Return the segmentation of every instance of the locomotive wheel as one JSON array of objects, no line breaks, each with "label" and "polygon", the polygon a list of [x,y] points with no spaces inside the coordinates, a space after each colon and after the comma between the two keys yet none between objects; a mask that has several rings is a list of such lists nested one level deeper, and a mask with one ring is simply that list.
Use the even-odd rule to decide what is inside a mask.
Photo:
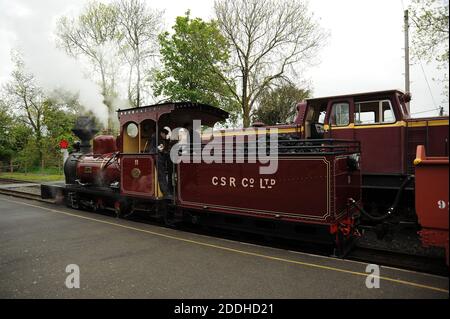
[{"label": "locomotive wheel", "polygon": [[69,192],[66,199],[66,206],[70,208],[76,209],[80,209],[79,200],[78,194],[75,192]]},{"label": "locomotive wheel", "polygon": [[378,240],[381,240],[388,234],[389,230],[389,225],[388,225],[384,223],[376,225],[375,229],[375,233]]},{"label": "locomotive wheel", "polygon": [[176,224],[173,212],[167,211],[164,214],[163,219],[164,223],[167,227],[174,228],[176,227]]},{"label": "locomotive wheel", "polygon": [[117,200],[114,204],[114,209],[115,217],[118,218],[122,218],[127,216],[130,210],[130,207],[126,203],[118,201]]}]

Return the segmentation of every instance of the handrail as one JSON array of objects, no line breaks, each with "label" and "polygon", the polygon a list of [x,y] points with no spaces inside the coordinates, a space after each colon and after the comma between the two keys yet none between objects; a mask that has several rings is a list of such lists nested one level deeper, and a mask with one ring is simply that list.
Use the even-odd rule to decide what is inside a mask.
[{"label": "handrail", "polygon": [[444,156],[440,157],[430,157],[426,155],[425,146],[423,145],[418,145],[416,151],[416,157],[413,162],[415,166],[422,165],[448,165],[449,163],[449,158]]}]

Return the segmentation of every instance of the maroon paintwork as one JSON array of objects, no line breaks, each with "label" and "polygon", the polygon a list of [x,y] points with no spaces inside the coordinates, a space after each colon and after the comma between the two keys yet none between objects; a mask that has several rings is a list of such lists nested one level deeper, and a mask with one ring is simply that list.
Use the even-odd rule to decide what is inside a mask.
[{"label": "maroon paintwork", "polygon": [[[216,216],[216,214],[249,216],[269,220],[277,220],[308,224],[314,224],[314,228],[328,229],[341,249],[344,241],[358,235],[356,226],[359,215],[353,203],[360,203],[362,199],[361,188],[363,174],[400,175],[408,182],[404,175],[411,174],[412,155],[417,144],[425,144],[429,153],[434,156],[448,154],[448,117],[424,119],[411,119],[405,104],[407,96],[396,90],[311,99],[298,105],[298,115],[293,124],[277,125],[279,141],[297,144],[278,156],[278,170],[272,175],[259,174],[260,163],[181,163],[175,167],[175,193],[173,199],[161,196],[156,176],[158,154],[150,154],[142,144],[146,144],[159,128],[167,126],[172,129],[200,119],[204,125],[212,126],[217,122],[227,118],[227,113],[212,106],[187,102],[169,103],[118,111],[120,134],[116,141],[112,136],[100,136],[95,139],[93,153],[76,157],[78,182],[102,186],[101,191],[91,192],[88,186],[75,183],[70,193],[86,193],[97,197],[97,203],[108,197],[113,198],[114,206],[118,215],[124,210],[138,208],[153,212],[162,211],[169,216],[167,207],[181,215],[194,218],[203,213]],[[354,110],[356,102],[371,101],[389,99],[393,108],[395,119],[394,123],[354,126]],[[306,136],[307,122],[308,111],[317,109],[326,113],[324,120],[325,133],[323,137]],[[333,102],[349,102],[349,126],[334,128],[330,125],[330,113]],[[132,122],[139,126],[138,142],[125,137],[127,124]],[[240,130],[215,132],[232,138],[254,133],[254,128]],[[337,139],[358,145],[357,149],[340,150]],[[362,156],[360,171],[357,158],[360,152]],[[120,183],[120,192],[118,192],[115,181]],[[316,148],[308,154],[305,148]],[[128,153],[124,153],[124,143],[126,143]],[[73,208],[73,202],[78,196],[71,196]]]},{"label": "maroon paintwork", "polygon": [[431,246],[444,247],[446,251],[447,265],[449,265],[449,183],[449,161],[448,157],[437,157],[427,156],[424,145],[417,146],[417,153],[415,161],[416,167],[416,187],[417,195],[415,200],[416,204],[417,217],[422,229],[419,233],[424,246]]},{"label": "maroon paintwork", "polygon": [[[431,119],[422,119],[406,120],[406,126],[389,127],[381,128],[371,128],[368,126],[362,129],[349,129],[331,130],[329,136],[333,138],[349,138],[361,141],[362,167],[363,174],[402,174],[413,173],[414,170],[413,163],[416,147],[421,144],[428,144],[430,148],[430,154],[433,156],[443,156],[449,153],[445,146],[448,142],[448,125],[414,127],[409,124],[416,122],[447,120],[448,122],[448,117],[438,117]],[[380,156],[380,149],[383,149],[383,156]]]},{"label": "maroon paintwork", "polygon": [[[305,118],[309,108],[320,106],[327,114],[323,123],[328,127],[323,138],[357,140],[361,142],[361,174],[392,175],[404,175],[413,173],[412,162],[414,158],[415,149],[418,144],[425,144],[431,156],[445,155],[448,151],[448,117],[419,119],[411,119],[405,104],[408,97],[396,89],[387,91],[374,92],[310,99],[298,105],[298,115],[294,124],[276,126],[281,136],[290,136],[290,138],[305,138]],[[194,119],[201,119],[203,123],[210,125],[226,117],[225,112],[206,105],[191,103],[167,103],[157,105],[119,111],[118,115],[121,126],[121,135],[117,138],[117,144],[111,136],[100,136],[94,139],[94,153],[103,153],[116,150],[115,144],[119,145],[119,151],[123,152],[122,137],[127,123],[132,122],[139,124],[149,120],[154,121],[154,129],[164,126],[179,127]],[[390,101],[396,118],[394,123],[358,126],[354,125],[354,106],[356,102],[375,100],[385,99]],[[142,182],[136,183],[135,178],[131,178],[132,158],[139,159],[141,155],[122,154],[121,158],[130,158],[121,164],[122,168],[122,182],[121,190],[124,195],[143,196],[155,196],[154,189],[150,190],[149,185],[143,186]],[[334,102],[348,102],[350,107],[350,117],[348,127],[338,129],[329,125],[331,108]],[[87,163],[80,165],[79,171],[81,179],[85,181],[92,180],[89,173],[85,173],[85,167],[96,161],[92,167],[92,174],[96,174],[101,166],[103,159],[86,158]],[[156,161],[152,158],[145,160],[147,166],[153,169]],[[153,171],[145,173],[148,184],[154,174]],[[215,165],[199,165],[206,171]],[[109,181],[117,178],[117,169],[113,173]],[[238,134],[254,128],[233,131]],[[224,169],[231,172],[235,168],[231,166]],[[297,171],[305,174],[303,168]],[[178,179],[182,184],[185,179]],[[226,133],[230,131],[221,131]]]},{"label": "maroon paintwork", "polygon": [[[305,125],[306,114],[309,107],[322,106],[327,114],[324,124],[330,128],[325,133],[324,138],[353,139],[361,142],[362,165],[361,169],[363,174],[390,175],[394,174],[405,175],[413,172],[413,162],[417,145],[422,144],[426,146],[431,156],[448,156],[448,116],[412,119],[405,105],[408,98],[403,92],[394,90],[371,92],[347,95],[326,97],[310,99],[298,105],[298,115],[295,121],[297,125]],[[373,101],[374,100],[390,100],[395,116],[395,123],[383,124],[366,124],[355,128],[354,123],[355,102]],[[330,115],[332,105],[338,102],[348,102],[350,107],[348,128],[336,128],[330,125]],[[305,138],[304,131],[301,138]]]},{"label": "maroon paintwork", "polygon": [[[416,154],[416,150],[419,145],[424,145],[429,156],[448,156],[448,142],[449,134],[448,117],[435,117],[433,118],[422,118],[408,119],[407,122],[408,126],[405,134],[407,139],[407,168],[408,172],[413,172],[414,170],[413,162]],[[446,125],[433,126],[429,125],[437,121],[443,122],[447,121]],[[418,124],[423,126],[414,126]]]},{"label": "maroon paintwork", "polygon": [[274,175],[259,175],[259,164],[249,163],[218,163],[209,164],[181,163],[178,167],[178,174],[179,178],[177,202],[181,207],[232,214],[238,214],[266,218],[273,218],[290,221],[331,225],[344,218],[351,216],[348,206],[348,198],[360,201],[360,187],[361,179],[359,171],[349,171],[346,156],[289,156],[279,158],[278,169]]},{"label": "maroon paintwork", "polygon": [[135,154],[131,155],[122,155],[121,160],[121,194],[125,196],[134,196],[151,198],[155,197],[154,181],[155,159],[154,161],[155,155],[143,154]]},{"label": "maroon paintwork", "polygon": [[[90,184],[98,186],[108,186],[112,183],[120,180],[120,168],[116,161],[110,161],[111,157],[115,155],[111,153],[110,154],[94,155],[86,155],[80,158],[79,158],[77,166],[77,176],[82,184]],[[106,166],[107,162],[109,164]]]},{"label": "maroon paintwork", "polygon": [[[167,126],[172,129],[177,127],[181,127],[187,123],[192,123],[193,118],[201,120],[203,124],[213,126],[217,121],[225,119],[229,114],[224,111],[204,104],[185,102],[167,103],[117,111],[121,129],[121,133],[118,139],[118,143],[121,154],[121,194],[125,196],[142,197],[150,199],[156,199],[155,189],[155,178],[154,174],[157,154],[129,154],[123,153],[123,137],[127,123],[133,122],[138,125],[145,123],[155,123],[153,129],[155,133],[160,128]],[[139,169],[140,175],[134,178],[132,173],[134,168]],[[152,135],[150,131],[149,137]],[[134,170],[134,173],[138,172]]]},{"label": "maroon paintwork", "polygon": [[98,135],[100,136],[96,136],[93,140],[93,154],[102,154],[113,153],[117,151],[117,145],[116,138],[110,135]]},{"label": "maroon paintwork", "polygon": [[204,125],[213,126],[217,121],[227,119],[228,113],[222,110],[205,104],[186,102],[178,102],[176,103],[166,103],[141,107],[132,109],[118,110],[118,116],[121,127],[121,134],[122,136],[124,124],[131,122],[138,124],[146,120],[151,120],[156,122],[159,127],[169,126],[170,128],[181,127],[186,123],[192,123],[192,120],[196,119],[200,119]]}]

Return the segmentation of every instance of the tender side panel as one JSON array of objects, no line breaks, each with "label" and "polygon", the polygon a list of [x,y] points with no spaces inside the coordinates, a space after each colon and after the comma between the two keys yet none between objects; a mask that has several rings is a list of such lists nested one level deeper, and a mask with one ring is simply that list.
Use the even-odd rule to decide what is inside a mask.
[{"label": "tender side panel", "polygon": [[328,223],[333,217],[332,206],[330,202],[330,191],[333,186],[332,163],[326,157],[308,157],[291,157],[279,158],[277,172],[272,175],[263,175],[259,174],[260,163],[201,164],[191,163],[181,163],[178,168],[178,202],[182,207],[237,214],[251,215],[271,218],[275,217],[284,219],[322,223]]},{"label": "tender side panel", "polygon": [[121,194],[135,196],[146,196],[154,197],[155,182],[154,179],[154,162],[153,155],[144,155],[137,154],[133,155],[122,155],[121,162]]}]

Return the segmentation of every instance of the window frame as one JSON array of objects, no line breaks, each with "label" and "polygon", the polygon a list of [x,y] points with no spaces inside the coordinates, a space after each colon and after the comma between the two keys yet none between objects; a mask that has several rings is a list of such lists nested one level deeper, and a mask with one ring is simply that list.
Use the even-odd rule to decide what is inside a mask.
[{"label": "window frame", "polygon": [[[129,138],[133,139],[139,136],[140,126],[136,122],[132,121],[125,123],[125,130],[124,128],[125,133]],[[130,126],[130,125],[134,125],[136,129],[136,134],[135,136],[131,136],[128,130]]]},{"label": "window frame", "polygon": [[[330,127],[345,127],[349,126],[352,121],[351,116],[351,105],[350,101],[342,100],[344,101],[333,101],[331,104],[329,117],[328,115],[328,123]],[[343,124],[339,125],[335,124],[332,123],[334,107],[339,104],[347,104],[348,106],[348,119],[347,124]]]},{"label": "window frame", "polygon": [[[382,99],[378,100],[374,100],[354,102],[354,125],[356,126],[373,125],[384,125],[393,124],[397,122],[397,120],[395,112],[392,104],[390,100],[391,99]],[[378,118],[380,119],[384,118],[383,105],[384,102],[388,102],[390,110],[391,110],[393,117],[393,121],[387,122],[381,121],[383,122],[365,123],[357,123],[356,120],[357,116],[357,112],[358,110],[360,114],[360,108],[361,104],[368,103],[376,103],[374,102],[378,102]],[[376,120],[377,116],[375,116]],[[358,107],[359,104],[359,109]]]}]

